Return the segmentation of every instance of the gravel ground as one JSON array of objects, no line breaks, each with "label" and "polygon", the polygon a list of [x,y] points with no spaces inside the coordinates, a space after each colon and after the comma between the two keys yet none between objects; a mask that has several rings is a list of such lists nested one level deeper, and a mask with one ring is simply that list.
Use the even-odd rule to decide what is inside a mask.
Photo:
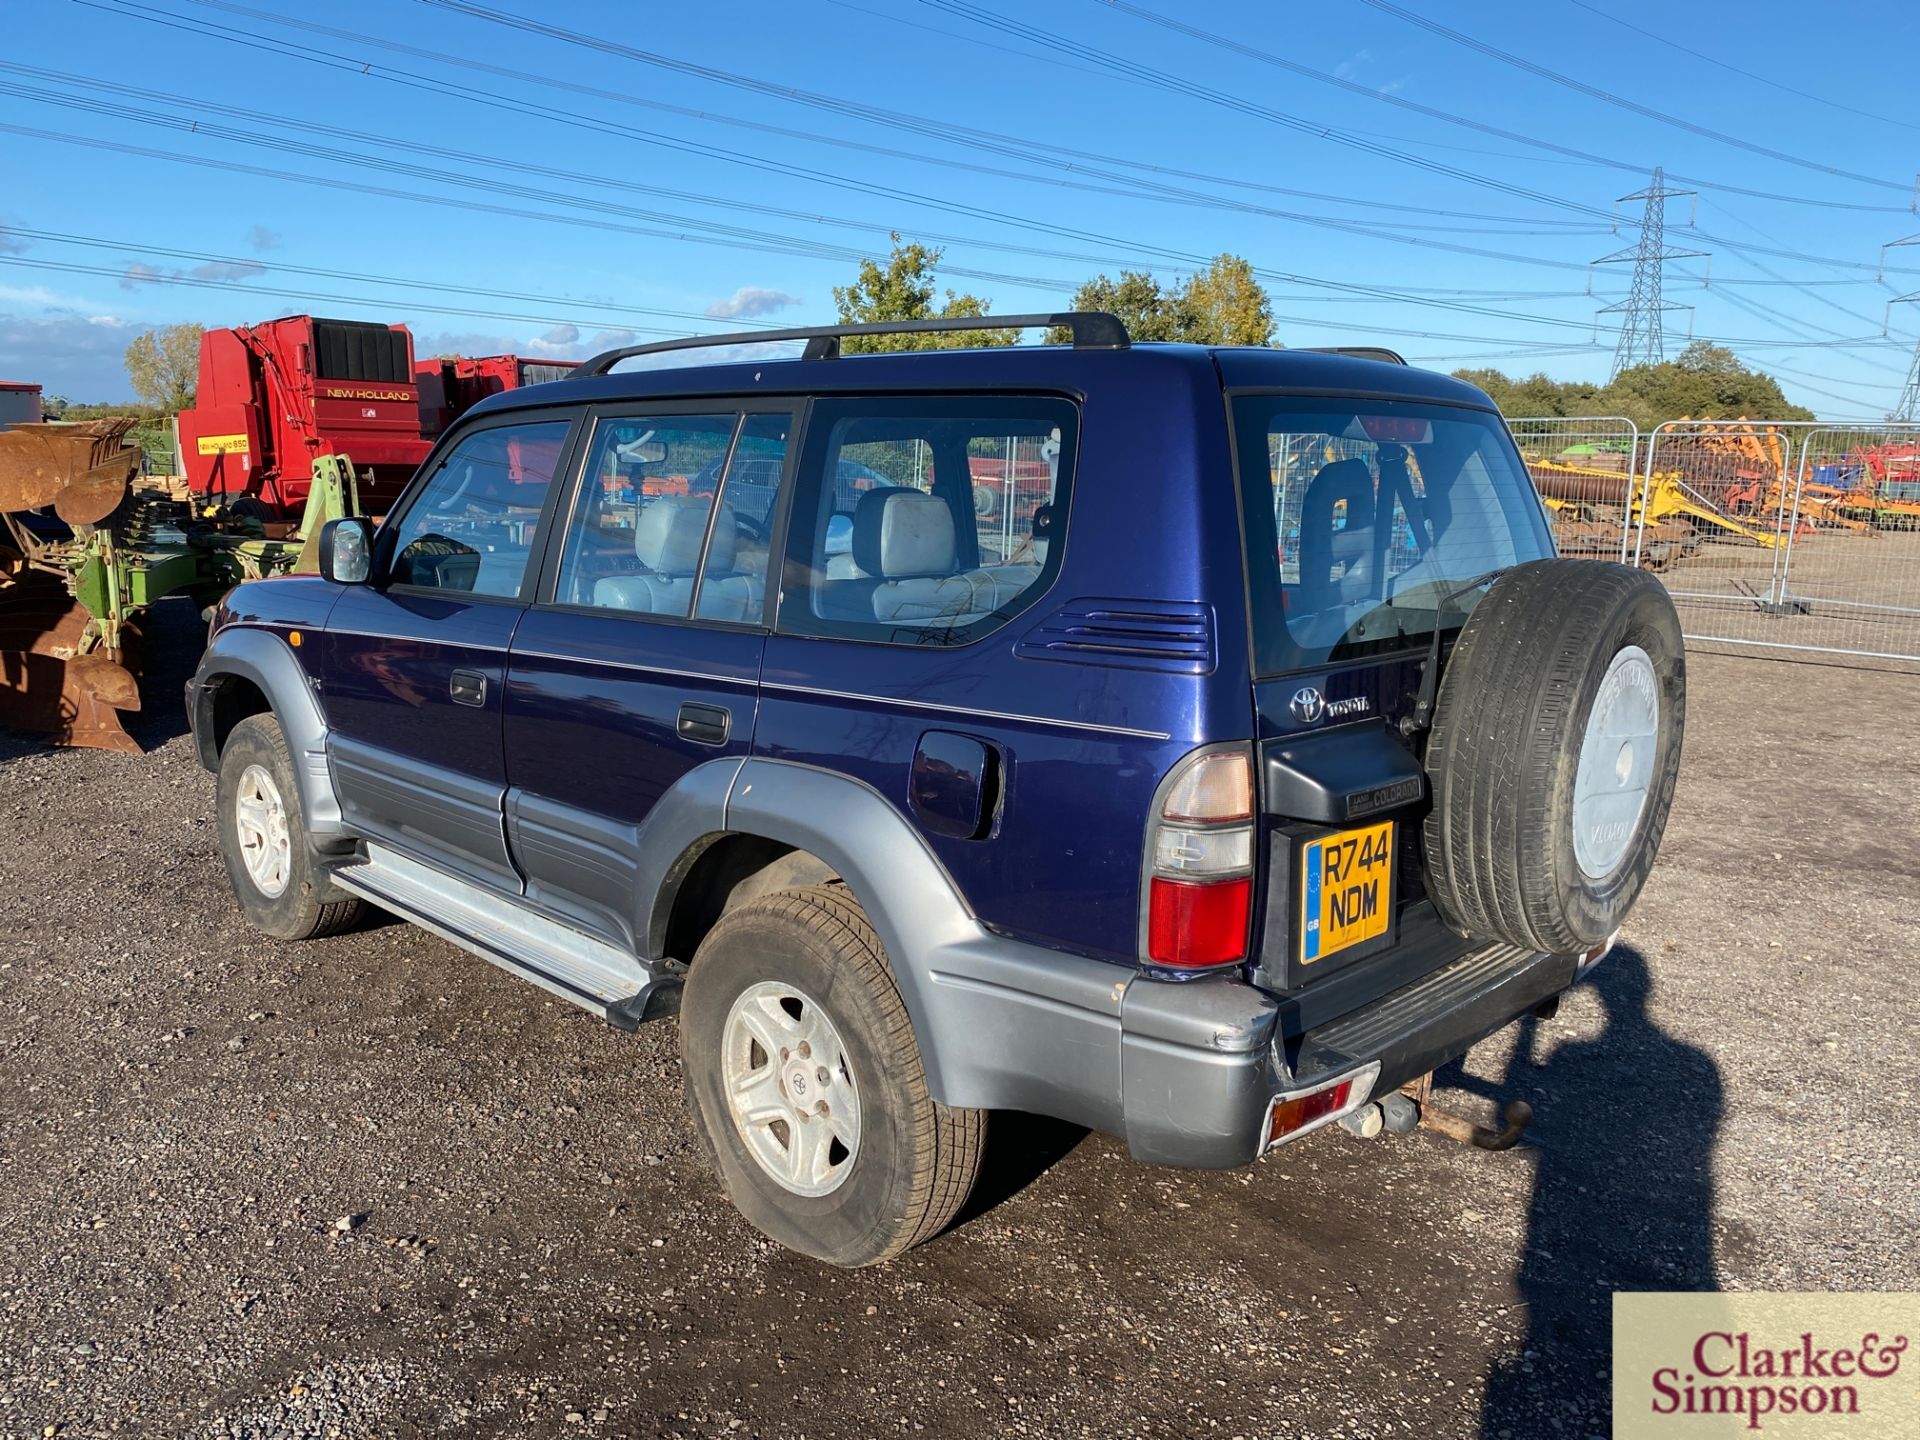
[{"label": "gravel ground", "polygon": [[393,922],[309,946],[279,946],[244,929],[228,894],[209,820],[212,791],[175,713],[193,618],[175,611],[160,628],[179,658],[149,678],[144,757],[56,751],[0,734],[0,1436],[698,1435],[756,1437],[913,1435],[1589,1437],[1605,1434],[1609,1295],[1615,1288],[1920,1289],[1911,979],[1920,919],[1920,748],[1913,677],[1743,659],[1697,659],[1687,763],[1664,859],[1617,955],[1550,1020],[1490,1041],[1441,1077],[1462,1109],[1526,1097],[1540,1113],[1530,1144],[1508,1155],[1477,1154],[1428,1135],[1360,1142],[1329,1130],[1237,1173],[1179,1173],[1134,1166],[1116,1141],[1018,1117],[997,1126],[984,1193],[950,1234],[878,1271],[830,1272],[759,1241],[709,1181],[684,1112],[672,1024],[624,1036],[420,931]]}]

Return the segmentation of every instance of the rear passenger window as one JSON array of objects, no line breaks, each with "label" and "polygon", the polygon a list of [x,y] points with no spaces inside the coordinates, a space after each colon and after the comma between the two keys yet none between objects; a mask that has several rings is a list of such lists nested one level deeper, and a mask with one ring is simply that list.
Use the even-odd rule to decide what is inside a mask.
[{"label": "rear passenger window", "polygon": [[571,427],[570,421],[491,425],[468,433],[455,444],[401,516],[391,541],[389,579],[397,585],[506,598],[519,593],[550,484]]},{"label": "rear passenger window", "polygon": [[739,418],[734,412],[708,415],[604,418],[597,422],[565,542],[555,597],[559,603],[625,612],[689,617],[715,500]]},{"label": "rear passenger window", "polygon": [[815,405],[798,477],[780,622],[783,631],[917,645],[962,644],[997,628],[1049,585],[1060,561],[1053,517],[1064,512],[1078,417],[1072,403],[1042,396],[827,400]]}]

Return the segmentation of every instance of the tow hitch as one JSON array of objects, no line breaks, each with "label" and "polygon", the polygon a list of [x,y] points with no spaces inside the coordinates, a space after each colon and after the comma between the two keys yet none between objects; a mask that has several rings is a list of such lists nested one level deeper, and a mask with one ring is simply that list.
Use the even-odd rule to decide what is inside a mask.
[{"label": "tow hitch", "polygon": [[1518,1143],[1534,1116],[1531,1107],[1526,1101],[1510,1101],[1502,1111],[1503,1128],[1495,1130],[1443,1108],[1431,1100],[1432,1077],[1430,1073],[1405,1085],[1393,1098],[1408,1100],[1415,1112],[1417,1125],[1474,1148],[1492,1151],[1505,1151]]},{"label": "tow hitch", "polygon": [[1431,1099],[1432,1075],[1428,1073],[1375,1103],[1349,1114],[1338,1123],[1351,1134],[1361,1138],[1372,1138],[1383,1130],[1397,1134],[1409,1133],[1417,1128],[1425,1128],[1467,1146],[1488,1151],[1504,1151],[1516,1146],[1534,1117],[1530,1104],[1517,1100],[1507,1103],[1502,1113],[1503,1127],[1497,1130],[1440,1107]]}]

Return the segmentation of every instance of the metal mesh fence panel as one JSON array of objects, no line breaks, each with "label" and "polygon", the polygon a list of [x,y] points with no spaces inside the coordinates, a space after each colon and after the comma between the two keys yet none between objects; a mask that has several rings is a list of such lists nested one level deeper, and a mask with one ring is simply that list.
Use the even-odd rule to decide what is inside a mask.
[{"label": "metal mesh fence panel", "polygon": [[1920,665],[1920,424],[1876,424],[1809,427],[1802,437],[1776,609],[1787,623],[1777,643],[1801,645],[1816,651]]},{"label": "metal mesh fence panel", "polygon": [[1507,421],[1534,483],[1548,509],[1558,550],[1564,556],[1626,560],[1632,547],[1631,496],[1636,478],[1642,436],[1632,421],[1624,417],[1526,417]]},{"label": "metal mesh fence panel", "polygon": [[1635,558],[1660,574],[1677,603],[1686,634],[1695,645],[1786,655],[1831,655],[1920,664],[1920,425],[1831,426],[1808,422],[1682,420],[1650,431],[1632,511]]}]

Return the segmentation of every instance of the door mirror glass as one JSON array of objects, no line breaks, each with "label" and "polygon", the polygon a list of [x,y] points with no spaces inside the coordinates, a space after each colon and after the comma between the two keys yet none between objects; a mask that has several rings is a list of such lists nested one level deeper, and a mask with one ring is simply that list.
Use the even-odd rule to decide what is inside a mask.
[{"label": "door mirror glass", "polygon": [[366,584],[371,575],[372,535],[370,522],[364,518],[355,517],[330,521],[323,528],[320,535],[318,561],[321,574],[326,579],[337,584]]}]

